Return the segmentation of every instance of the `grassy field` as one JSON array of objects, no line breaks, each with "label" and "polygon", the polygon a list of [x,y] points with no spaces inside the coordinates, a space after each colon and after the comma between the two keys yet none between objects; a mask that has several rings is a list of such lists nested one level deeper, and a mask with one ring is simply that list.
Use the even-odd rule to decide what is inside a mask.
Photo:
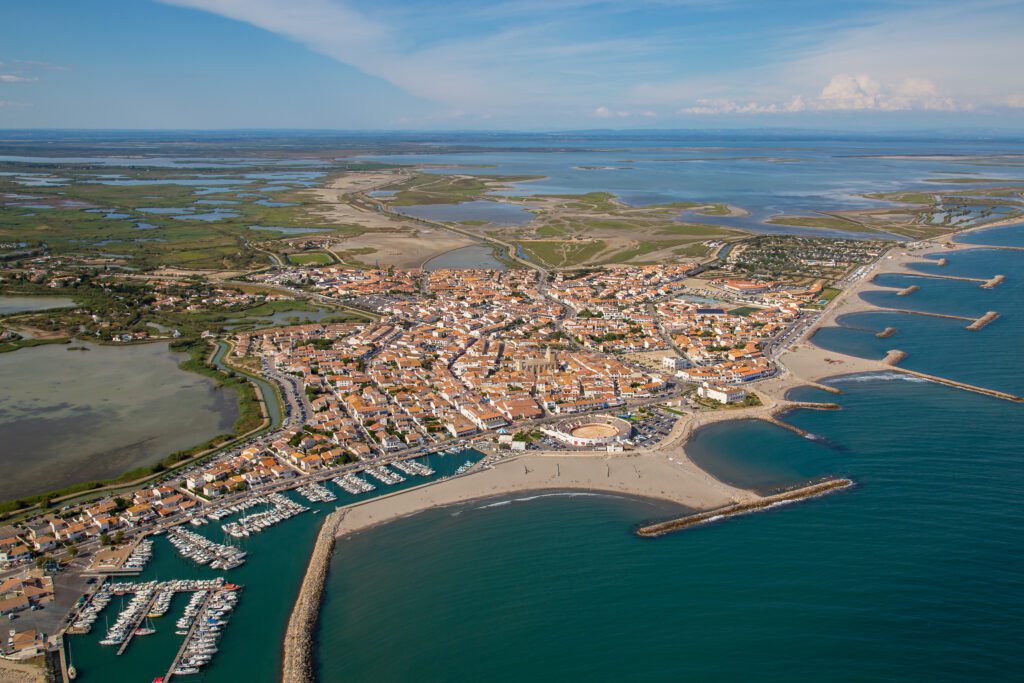
[{"label": "grassy field", "polygon": [[605,247],[605,243],[599,240],[579,241],[555,241],[533,240],[531,241],[520,241],[520,245],[532,260],[542,265],[558,268],[563,267],[571,267],[583,264],[601,252]]},{"label": "grassy field", "polygon": [[334,263],[334,260],[329,253],[322,252],[306,252],[302,253],[292,253],[288,254],[288,260],[297,265],[328,265]]}]

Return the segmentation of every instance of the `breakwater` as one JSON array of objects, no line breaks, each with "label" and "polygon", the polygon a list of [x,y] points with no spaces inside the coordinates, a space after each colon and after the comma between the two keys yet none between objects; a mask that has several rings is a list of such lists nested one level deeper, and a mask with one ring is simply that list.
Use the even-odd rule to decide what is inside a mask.
[{"label": "breakwater", "polygon": [[892,366],[897,364],[906,358],[907,354],[903,351],[899,350],[889,350],[886,355],[881,361],[883,364]]},{"label": "breakwater", "polygon": [[882,339],[890,337],[897,331],[895,327],[890,326],[879,332],[874,335],[878,338]]},{"label": "breakwater", "polygon": [[981,330],[999,317],[999,313],[995,311],[989,311],[964,328],[971,331],[976,331]]},{"label": "breakwater", "polygon": [[779,505],[816,497],[851,487],[854,483],[848,479],[831,479],[781,493],[767,496],[751,502],[738,503],[681,518],[653,524],[642,527],[635,532],[642,537],[657,537],[665,534],[727,518],[767,509]]},{"label": "breakwater", "polygon": [[896,296],[906,296],[915,292],[918,291],[919,287],[918,285],[912,285],[898,292]]},{"label": "breakwater", "polygon": [[345,510],[337,510],[327,516],[320,531],[302,584],[287,626],[284,643],[282,683],[310,683],[314,680],[313,669],[313,633],[317,622],[322,594],[338,529],[345,515]]},{"label": "breakwater", "polygon": [[999,285],[1005,280],[1005,276],[1001,274],[998,274],[981,285],[981,288],[987,289],[991,289]]}]

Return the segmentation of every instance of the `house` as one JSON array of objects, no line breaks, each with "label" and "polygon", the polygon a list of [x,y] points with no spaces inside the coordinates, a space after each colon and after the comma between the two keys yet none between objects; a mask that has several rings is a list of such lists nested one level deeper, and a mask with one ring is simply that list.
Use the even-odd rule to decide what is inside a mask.
[{"label": "house", "polygon": [[738,403],[744,401],[747,396],[747,391],[739,387],[715,385],[705,382],[697,389],[698,396],[723,404]]},{"label": "house", "polygon": [[455,414],[445,421],[445,427],[453,436],[457,438],[471,435],[477,431],[476,427],[469,419],[459,414]]},{"label": "house", "polygon": [[502,414],[491,408],[487,408],[479,405],[466,405],[459,411],[482,431],[502,427],[508,424],[507,420]]}]

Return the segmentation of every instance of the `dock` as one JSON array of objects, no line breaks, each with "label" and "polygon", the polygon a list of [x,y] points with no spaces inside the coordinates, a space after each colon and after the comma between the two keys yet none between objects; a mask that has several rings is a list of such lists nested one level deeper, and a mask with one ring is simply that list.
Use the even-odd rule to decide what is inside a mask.
[{"label": "dock", "polygon": [[144,609],[140,613],[133,623],[124,642],[119,647],[116,654],[119,656],[125,651],[134,637],[136,629],[141,625],[150,611],[160,591],[154,590]]},{"label": "dock", "polygon": [[779,505],[817,497],[854,486],[851,479],[830,479],[825,481],[761,498],[748,503],[736,503],[697,514],[645,526],[635,531],[638,536],[649,538],[657,537],[669,533],[735,516],[763,510]]},{"label": "dock", "polygon": [[196,629],[202,621],[204,615],[207,607],[215,592],[212,590],[208,590],[205,598],[199,608],[180,647],[163,679],[163,683],[169,683],[171,680],[187,648],[190,643]]}]

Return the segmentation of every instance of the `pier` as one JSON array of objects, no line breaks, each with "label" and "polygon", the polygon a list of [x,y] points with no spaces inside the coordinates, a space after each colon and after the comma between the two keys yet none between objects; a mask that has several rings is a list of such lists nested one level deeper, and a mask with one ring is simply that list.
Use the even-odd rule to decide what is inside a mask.
[{"label": "pier", "polygon": [[777,505],[805,500],[848,488],[854,485],[851,479],[832,479],[777,494],[767,496],[751,502],[739,503],[676,519],[644,526],[637,530],[636,534],[641,537],[651,538],[688,528],[740,515],[767,509]]},{"label": "pier", "polygon": [[116,653],[119,657],[125,651],[134,637],[136,629],[140,626],[150,612],[155,601],[160,591],[154,590],[144,609],[140,611],[140,613],[133,622],[126,638],[120,645]]},{"label": "pier", "polygon": [[209,590],[190,626],[187,634],[184,638],[180,647],[163,679],[163,683],[170,683],[173,676],[185,653],[195,631],[201,622],[207,606],[215,593],[215,591]]}]

